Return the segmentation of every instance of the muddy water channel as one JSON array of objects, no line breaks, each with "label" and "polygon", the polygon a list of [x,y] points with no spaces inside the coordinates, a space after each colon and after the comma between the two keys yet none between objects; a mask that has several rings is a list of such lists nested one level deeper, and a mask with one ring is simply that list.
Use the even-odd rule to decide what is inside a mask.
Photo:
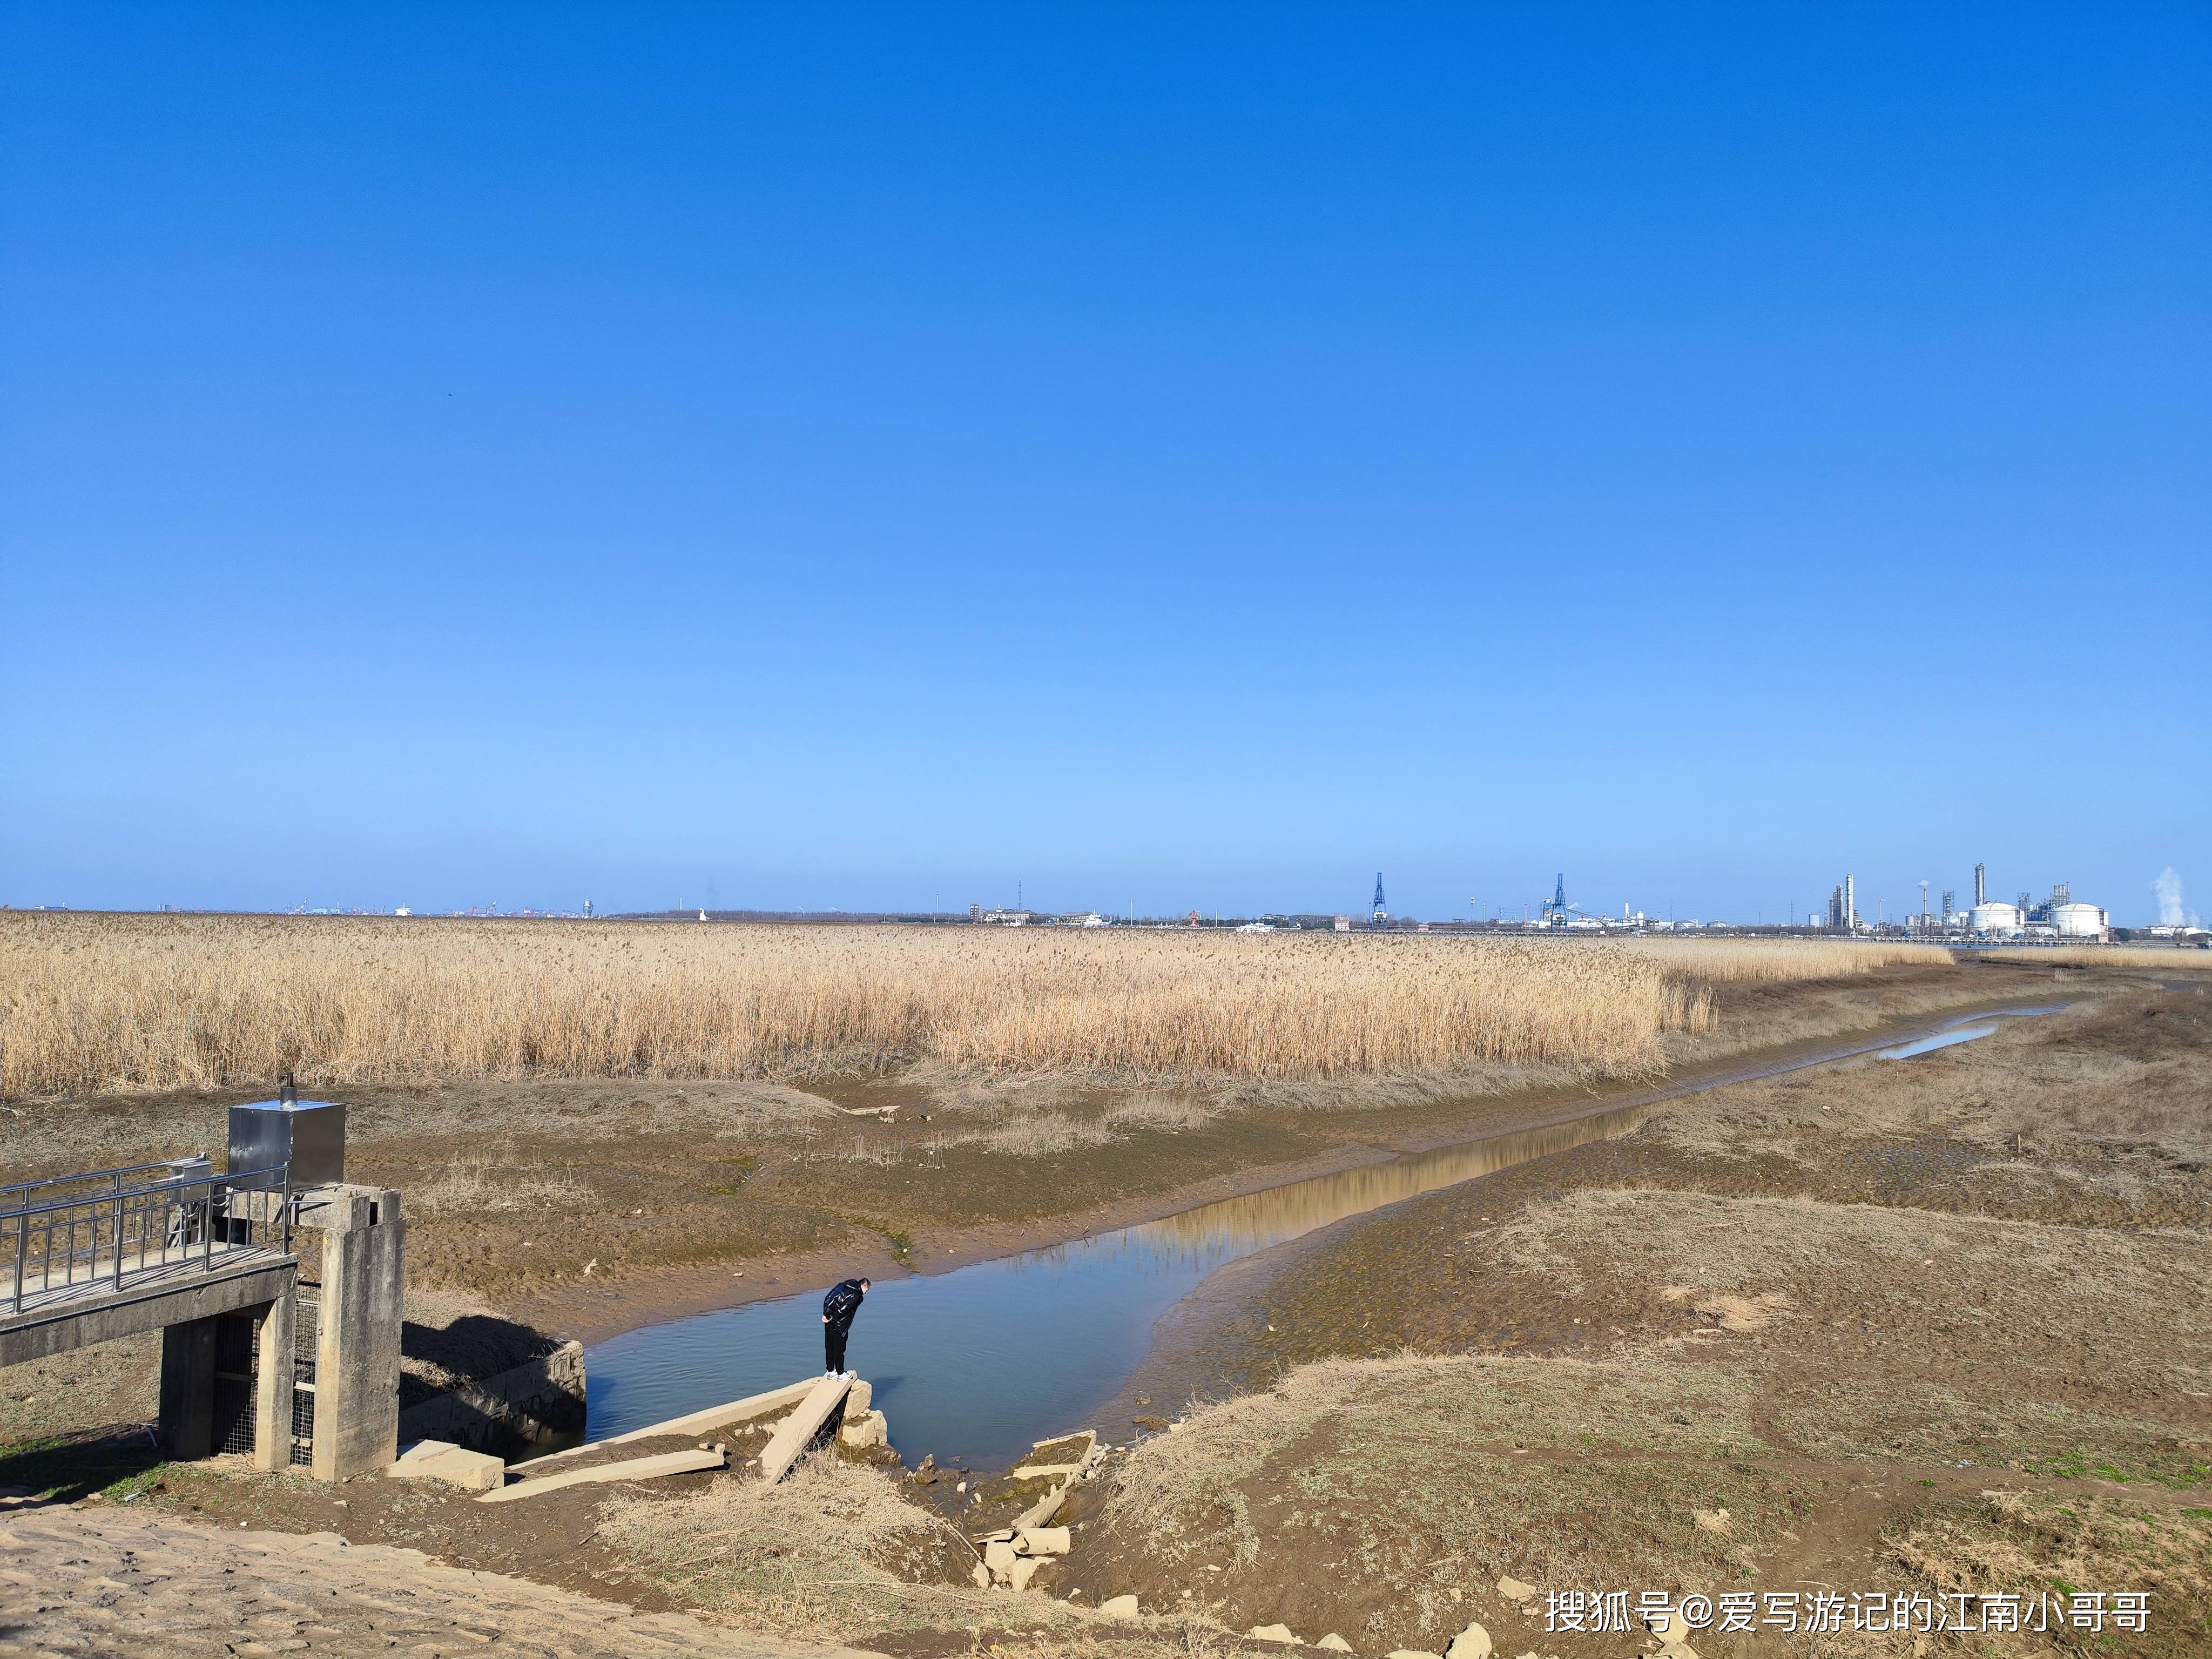
[{"label": "muddy water channel", "polygon": [[[876,1285],[855,1322],[848,1364],[871,1380],[897,1449],[909,1462],[927,1453],[980,1467],[1005,1467],[1048,1434],[1079,1427],[1131,1377],[1147,1352],[1155,1321],[1218,1267],[1364,1212],[1634,1128],[1658,1102],[1738,1082],[1869,1054],[1900,1059],[1988,1034],[2006,1019],[2055,1012],[2055,1006],[1997,1010],[1661,1087],[1589,1115],[1410,1154],[1194,1207],[1168,1218],[1008,1257]],[[823,1361],[818,1291],[629,1331],[588,1352],[588,1436],[617,1434],[820,1372]]]}]

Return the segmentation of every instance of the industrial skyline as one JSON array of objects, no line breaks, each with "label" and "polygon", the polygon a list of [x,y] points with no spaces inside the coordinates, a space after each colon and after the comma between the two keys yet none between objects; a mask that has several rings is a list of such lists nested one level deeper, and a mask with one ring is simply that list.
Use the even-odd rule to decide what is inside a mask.
[{"label": "industrial skyline", "polygon": [[596,897],[418,903],[355,900],[254,905],[188,904],[168,902],[76,904],[0,896],[0,908],[167,910],[283,914],[537,917],[704,916],[899,916],[991,919],[1097,916],[1106,924],[1131,921],[1244,921],[1272,917],[1340,917],[1355,925],[1480,924],[1574,931],[1668,931],[1684,927],[1783,928],[1832,933],[1891,929],[1927,938],[2099,937],[2110,929],[2137,931],[2195,927],[2199,921],[2178,872],[2168,866],[2145,885],[2148,902],[2133,910],[2074,897],[2071,882],[2053,880],[2041,900],[2024,888],[2010,901],[1989,898],[1985,862],[1977,862],[1972,872],[1972,907],[1955,906],[1954,889],[1942,889],[1940,908],[1930,903],[1933,884],[1919,879],[1896,902],[1883,893],[1867,909],[1855,872],[1832,885],[1825,901],[1785,899],[1778,903],[1696,908],[1657,896],[1649,902],[1569,900],[1567,873],[1555,871],[1549,890],[1513,892],[1510,884],[1497,884],[1494,897],[1472,894],[1455,908],[1389,909],[1382,870],[1364,905],[1296,901],[1278,893],[1261,902],[1200,902],[1187,896],[1141,904],[1132,896],[1113,903],[1080,896],[1067,902],[1062,884],[1048,883],[1048,900],[1027,903],[1028,878],[1012,878],[1010,902],[978,898],[948,907],[941,885],[922,903],[725,902],[712,878],[660,902],[607,902]]}]

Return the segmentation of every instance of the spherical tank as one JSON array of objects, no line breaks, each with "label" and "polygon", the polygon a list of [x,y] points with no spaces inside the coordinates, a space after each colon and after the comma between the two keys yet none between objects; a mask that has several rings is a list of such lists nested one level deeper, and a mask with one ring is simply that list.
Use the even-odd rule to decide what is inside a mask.
[{"label": "spherical tank", "polygon": [[2106,930],[2106,916],[2102,908],[2084,902],[2069,902],[2052,907],[2052,918],[2061,936],[2069,938],[2100,938]]},{"label": "spherical tank", "polygon": [[2021,913],[2016,905],[2002,902],[1991,902],[1973,907],[1969,914],[1969,925],[1974,933],[1996,936],[2014,936],[2021,933],[2022,927]]}]

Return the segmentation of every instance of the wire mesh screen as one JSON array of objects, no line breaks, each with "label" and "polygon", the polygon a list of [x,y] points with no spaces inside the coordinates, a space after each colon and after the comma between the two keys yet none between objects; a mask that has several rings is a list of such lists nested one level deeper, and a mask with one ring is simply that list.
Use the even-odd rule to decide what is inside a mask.
[{"label": "wire mesh screen", "polygon": [[216,1449],[221,1453],[252,1455],[256,1437],[256,1383],[259,1356],[259,1320],[255,1315],[234,1313],[220,1316],[216,1327],[214,1403]]},{"label": "wire mesh screen", "polygon": [[316,1372],[319,1336],[319,1285],[302,1281],[298,1284],[295,1322],[294,1380],[289,1463],[296,1467],[313,1467]]}]

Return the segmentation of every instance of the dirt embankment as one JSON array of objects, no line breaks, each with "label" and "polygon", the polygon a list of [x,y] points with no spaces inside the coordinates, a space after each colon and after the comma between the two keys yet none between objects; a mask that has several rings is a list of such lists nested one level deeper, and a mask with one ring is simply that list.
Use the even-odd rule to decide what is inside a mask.
[{"label": "dirt embankment", "polygon": [[[2129,994],[1917,1060],[1829,1067],[1669,1103],[1638,1132],[1395,1206],[1249,1265],[1243,1304],[1224,1297],[1151,1363],[1139,1387],[1234,1395],[1139,1449],[1098,1516],[1092,1588],[1170,1607],[1188,1599],[1228,1626],[1283,1620],[1301,1634],[1433,1649],[1477,1607],[1509,1650],[1611,1651],[1527,1620],[1493,1588],[1506,1575],[1543,1587],[1723,1592],[2128,1590],[2152,1595],[2153,1630],[2080,1636],[2098,1651],[2200,1652],[2212,1626],[2212,998],[2193,989]],[[1978,1632],[1970,1647],[2030,1652]]]}]

